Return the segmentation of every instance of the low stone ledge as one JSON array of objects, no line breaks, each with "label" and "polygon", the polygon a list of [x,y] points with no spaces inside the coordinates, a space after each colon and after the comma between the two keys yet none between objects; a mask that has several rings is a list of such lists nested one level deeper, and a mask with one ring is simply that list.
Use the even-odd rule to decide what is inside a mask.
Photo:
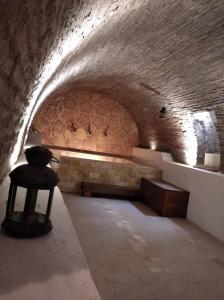
[{"label": "low stone ledge", "polygon": [[59,186],[62,191],[67,192],[71,192],[80,193],[81,186],[81,182],[85,181],[86,182],[102,183],[106,184],[124,186],[128,187],[139,188],[142,177],[149,179],[160,178],[160,169],[156,167],[152,166],[146,166],[134,163],[126,164],[119,163],[106,161],[100,161],[70,157],[65,156],[61,156],[61,162],[59,166],[56,170],[59,176],[60,180]]}]

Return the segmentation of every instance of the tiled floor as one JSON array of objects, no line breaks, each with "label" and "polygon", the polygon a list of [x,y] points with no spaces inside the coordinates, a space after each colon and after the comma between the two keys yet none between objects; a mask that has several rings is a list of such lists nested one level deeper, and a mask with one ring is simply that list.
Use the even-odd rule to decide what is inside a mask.
[{"label": "tiled floor", "polygon": [[83,250],[85,254],[94,280],[103,300],[170,300],[224,300],[224,245],[189,222],[182,219],[171,219],[159,217],[141,203],[117,200],[78,197],[71,194],[63,194],[67,206]]}]

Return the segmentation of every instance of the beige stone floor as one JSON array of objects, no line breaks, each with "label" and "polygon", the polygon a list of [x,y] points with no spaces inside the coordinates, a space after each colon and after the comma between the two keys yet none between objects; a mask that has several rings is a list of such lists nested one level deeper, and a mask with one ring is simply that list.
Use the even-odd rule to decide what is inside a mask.
[{"label": "beige stone floor", "polygon": [[94,281],[103,300],[204,300],[224,300],[224,245],[186,220],[163,218],[157,216],[148,208],[139,202],[91,198],[84,198],[64,193],[63,197],[70,213],[76,231],[87,260]]}]

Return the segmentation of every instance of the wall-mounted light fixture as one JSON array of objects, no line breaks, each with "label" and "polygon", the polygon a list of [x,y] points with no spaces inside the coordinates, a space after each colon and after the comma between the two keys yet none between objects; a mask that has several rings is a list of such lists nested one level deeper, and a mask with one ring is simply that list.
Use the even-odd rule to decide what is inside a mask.
[{"label": "wall-mounted light fixture", "polygon": [[90,136],[92,134],[90,121],[87,129],[87,132]]},{"label": "wall-mounted light fixture", "polygon": [[150,146],[151,150],[156,150],[157,148],[157,143],[154,141],[150,141]]},{"label": "wall-mounted light fixture", "polygon": [[[75,132],[83,127],[77,127],[77,125],[75,125],[75,124],[71,119],[71,127],[70,127],[72,132],[77,133]],[[83,128],[86,133],[90,135],[92,134],[91,125],[89,121],[88,127],[86,128],[87,129]]]},{"label": "wall-mounted light fixture", "polygon": [[159,114],[159,118],[166,118],[167,114],[166,109],[165,107],[162,107]]},{"label": "wall-mounted light fixture", "polygon": [[108,126],[104,129],[103,134],[106,138],[108,136],[109,126]]},{"label": "wall-mounted light fixture", "polygon": [[72,131],[76,132],[77,130],[77,128],[72,120],[71,121],[71,127]]}]

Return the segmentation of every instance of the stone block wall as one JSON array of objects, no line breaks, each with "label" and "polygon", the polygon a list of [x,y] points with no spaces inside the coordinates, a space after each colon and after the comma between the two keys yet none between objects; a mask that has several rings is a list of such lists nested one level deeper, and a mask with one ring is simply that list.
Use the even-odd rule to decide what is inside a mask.
[{"label": "stone block wall", "polygon": [[[141,177],[148,178],[160,178],[160,171],[157,167],[153,167],[140,165],[133,163],[117,163],[105,161],[100,161],[85,159],[74,158],[74,157],[61,156],[60,163],[56,170],[59,176],[60,180],[59,187],[61,191],[66,192],[71,192],[80,193],[81,182],[83,181],[87,182],[100,183],[123,186],[134,187],[140,187]],[[55,168],[54,163],[51,167]]]}]

